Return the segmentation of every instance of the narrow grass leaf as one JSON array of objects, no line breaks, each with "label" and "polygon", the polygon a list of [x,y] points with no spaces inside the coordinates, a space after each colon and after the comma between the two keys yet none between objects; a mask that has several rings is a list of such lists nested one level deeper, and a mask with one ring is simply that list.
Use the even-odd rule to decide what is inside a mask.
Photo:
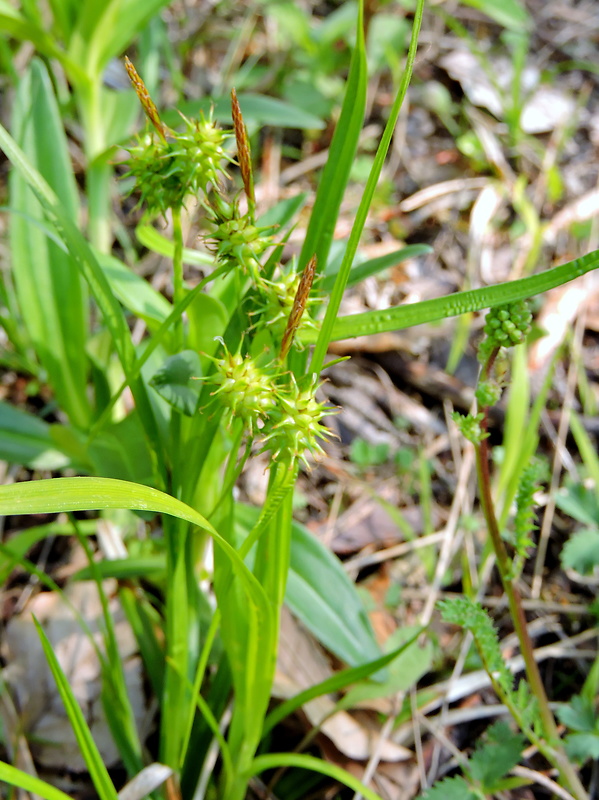
[{"label": "narrow grass leaf", "polygon": [[[418,256],[432,253],[433,249],[429,245],[421,244],[410,245],[380,257],[352,266],[347,283],[347,287],[355,285],[369,277],[377,274],[382,271],[393,267],[408,259]],[[326,292],[330,291],[333,287],[339,271],[340,263],[336,270],[326,273],[319,284],[319,288]]]},{"label": "narrow grass leaf", "polygon": [[[582,257],[539,274],[510,282],[458,293],[449,296],[396,307],[380,311],[371,311],[339,318],[333,323],[331,341],[402,329],[455,316],[530,297],[544,292],[575,279],[599,267],[599,249]],[[306,330],[300,335],[303,343],[310,343],[316,340],[316,334],[312,331]]]},{"label": "narrow grass leaf", "polygon": [[[311,372],[319,374],[323,366],[328,345],[335,337],[334,331],[340,306],[368,213],[390,144],[398,117],[410,82],[416,54],[418,39],[424,8],[424,0],[417,0],[405,69],[366,184],[355,218],[336,282],[331,295],[320,332],[317,338],[311,362]],[[356,49],[364,49],[363,35],[359,31]]]},{"label": "narrow grass leaf", "polygon": [[34,617],[34,622],[39,634],[43,650],[56,684],[74,733],[80,751],[89,772],[92,782],[100,800],[117,800],[118,796],[101,756],[93,740],[92,736],[81,709],[74,695],[67,679],[40,624]]},{"label": "narrow grass leaf", "polygon": [[328,762],[306,754],[278,753],[258,756],[252,763],[251,770],[247,777],[249,778],[270,769],[294,767],[314,771],[329,777],[348,787],[368,800],[381,800],[378,794],[342,768]]},{"label": "narrow grass leaf", "polygon": [[314,685],[283,702],[270,712],[264,723],[263,737],[280,722],[296,710],[314,698],[330,693],[339,692],[348,686],[363,680],[382,670],[391,663],[418,639],[424,629],[420,628],[407,640],[400,646],[389,653],[359,666],[345,669]]},{"label": "narrow grass leaf", "polygon": [[342,109],[331,144],[328,159],[322,173],[316,197],[299,259],[299,270],[303,269],[309,259],[315,255],[321,271],[326,264],[341,204],[353,164],[363,121],[366,101],[367,81],[367,68],[363,26],[363,3],[360,3],[357,24],[357,38],[351,61]]},{"label": "narrow grass leaf", "polygon": [[73,800],[70,796],[40,779],[34,776],[24,772],[4,762],[0,761],[0,781],[12,786],[22,789],[32,794],[38,795],[46,800]]}]

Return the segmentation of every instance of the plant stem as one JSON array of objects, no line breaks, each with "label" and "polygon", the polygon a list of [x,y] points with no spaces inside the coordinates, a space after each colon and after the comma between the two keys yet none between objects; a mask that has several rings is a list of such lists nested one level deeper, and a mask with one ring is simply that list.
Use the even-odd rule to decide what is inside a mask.
[{"label": "plant stem", "polygon": [[[519,591],[510,576],[511,570],[511,562],[499,530],[491,492],[488,439],[485,438],[475,446],[478,479],[481,504],[495,553],[497,566],[508,602],[510,613],[519,642],[527,676],[531,689],[538,702],[544,730],[550,741],[554,763],[571,793],[579,800],[588,800],[588,795],[581,783],[577,773],[563,749],[554,716],[550,708],[544,685],[536,662]],[[484,417],[481,423],[482,430],[487,433],[489,407],[483,408]],[[483,372],[486,376],[495,357],[496,353],[490,358]]]},{"label": "plant stem", "polygon": [[[182,301],[184,296],[183,273],[183,245],[184,247],[181,219],[181,208],[172,208],[173,234],[174,249],[173,258],[173,300],[175,306]],[[183,325],[180,317],[175,326],[175,338],[179,347],[183,348]]]}]

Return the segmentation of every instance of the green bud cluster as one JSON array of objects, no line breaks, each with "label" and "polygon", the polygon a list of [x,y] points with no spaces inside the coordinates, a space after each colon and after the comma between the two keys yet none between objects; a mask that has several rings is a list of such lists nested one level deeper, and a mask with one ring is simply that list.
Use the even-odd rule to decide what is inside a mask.
[{"label": "green bud cluster", "polygon": [[484,333],[497,345],[508,347],[513,346],[523,342],[531,329],[532,314],[526,301],[518,301],[511,303],[491,308],[487,314],[485,321]]},{"label": "green bud cluster", "polygon": [[134,177],[134,185],[131,191],[140,193],[139,205],[145,205],[150,213],[160,213],[164,215],[169,208],[181,208],[188,196],[206,192],[210,184],[217,184],[219,175],[223,173],[222,162],[230,159],[223,146],[229,134],[217,128],[211,120],[202,118],[195,121],[187,120],[184,116],[185,130],[180,133],[169,130],[167,139],[151,133],[138,137],[136,144],[128,148],[129,158],[125,163],[128,169],[125,177]]},{"label": "green bud cluster", "polygon": [[475,415],[471,414],[463,415],[458,412],[452,412],[452,418],[459,428],[463,436],[474,444],[478,444],[490,435],[484,431],[481,425],[485,415],[481,412]]},{"label": "green bud cluster", "polygon": [[476,388],[475,395],[479,408],[494,406],[500,399],[502,390],[500,385],[491,379],[486,381],[481,381]]}]

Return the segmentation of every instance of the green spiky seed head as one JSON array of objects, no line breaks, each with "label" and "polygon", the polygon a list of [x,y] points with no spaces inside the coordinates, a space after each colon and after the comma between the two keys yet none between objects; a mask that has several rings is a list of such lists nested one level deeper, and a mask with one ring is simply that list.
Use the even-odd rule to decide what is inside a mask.
[{"label": "green spiky seed head", "polygon": [[259,258],[267,249],[273,245],[273,236],[265,234],[270,228],[256,226],[249,214],[241,215],[236,203],[229,204],[219,200],[217,207],[211,208],[212,220],[216,227],[207,238],[209,244],[217,259],[221,263],[229,263],[232,269],[239,265],[245,273],[250,275],[255,284],[260,285],[262,281]]},{"label": "green spiky seed head", "polygon": [[272,452],[275,459],[280,455],[300,459],[307,467],[306,450],[317,456],[324,452],[320,442],[333,434],[320,423],[323,416],[331,413],[330,407],[317,401],[314,397],[317,387],[313,381],[307,389],[300,390],[292,376],[292,383],[286,392],[281,390],[277,404],[270,414],[268,427],[265,431],[263,450]]},{"label": "green spiky seed head", "polygon": [[259,420],[264,420],[272,411],[276,403],[276,394],[272,377],[266,372],[257,366],[251,358],[227,352],[219,359],[215,359],[216,373],[211,377],[217,387],[212,395],[219,398],[221,403],[225,406],[226,414],[230,421],[234,417],[241,417],[252,433]]},{"label": "green spiky seed head", "polygon": [[129,157],[125,163],[128,169],[125,177],[134,177],[132,192],[139,192],[141,205],[145,205],[150,213],[159,213],[164,215],[169,208],[181,208],[188,196],[206,192],[209,184],[216,184],[223,171],[221,163],[228,158],[223,146],[228,134],[216,128],[210,120],[191,121],[184,118],[186,129],[181,133],[168,131],[169,139],[147,134],[137,138],[136,143],[128,148]]}]

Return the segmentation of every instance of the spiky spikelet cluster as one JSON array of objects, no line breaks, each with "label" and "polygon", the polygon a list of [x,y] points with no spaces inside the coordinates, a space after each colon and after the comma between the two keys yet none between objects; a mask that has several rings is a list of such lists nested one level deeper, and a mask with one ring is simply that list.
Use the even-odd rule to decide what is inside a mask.
[{"label": "spiky spikelet cluster", "polygon": [[[280,272],[274,280],[263,280],[260,287],[260,300],[256,312],[268,327],[276,338],[280,340],[283,335],[293,308],[302,276],[293,270]],[[300,323],[303,328],[315,328],[316,324],[310,315],[310,309],[319,302],[317,297],[312,296],[307,298],[304,304]]]},{"label": "spiky spikelet cluster", "polygon": [[264,445],[263,450],[272,452],[274,458],[290,455],[302,461],[307,467],[306,450],[317,456],[324,453],[320,442],[333,434],[321,424],[322,417],[332,411],[325,403],[318,402],[315,397],[318,384],[314,380],[306,389],[300,389],[291,374],[291,382],[284,392],[279,393],[278,401],[269,418],[269,424],[263,437]]},{"label": "spiky spikelet cluster", "polygon": [[275,243],[273,237],[266,232],[272,228],[256,226],[250,213],[242,214],[236,201],[229,203],[219,197],[208,209],[210,222],[215,226],[207,238],[208,246],[212,249],[219,264],[227,265],[232,269],[240,267],[246,275],[250,276],[254,284],[259,288],[263,282],[259,257]]},{"label": "spiky spikelet cluster", "polygon": [[139,204],[145,206],[150,213],[159,213],[164,215],[169,208],[181,208],[188,196],[205,193],[210,185],[217,185],[220,175],[224,175],[223,163],[230,159],[224,146],[229,134],[217,128],[211,119],[202,118],[193,121],[183,117],[185,128],[184,132],[168,131],[168,138],[149,133],[138,137],[135,144],[128,148],[129,157],[125,163],[128,169],[125,177],[133,177],[135,183],[130,191],[139,193],[140,199]]},{"label": "spiky spikelet cluster", "polygon": [[476,414],[463,415],[458,412],[452,412],[452,418],[459,428],[463,436],[474,444],[478,444],[490,435],[484,430],[481,424],[485,416],[483,412]]},{"label": "spiky spikelet cluster", "polygon": [[260,423],[264,423],[276,403],[275,385],[273,375],[257,366],[252,358],[230,353],[226,349],[222,358],[214,360],[216,370],[211,379],[216,386],[213,396],[217,396],[225,409],[226,417],[229,422],[235,417],[241,418],[251,434],[255,433]]},{"label": "spiky spikelet cluster", "polygon": [[225,346],[222,358],[213,358],[216,370],[209,378],[216,388],[212,393],[226,409],[225,418],[229,423],[235,418],[241,418],[251,436],[259,434],[263,446],[261,452],[271,452],[275,460],[279,457],[299,459],[307,465],[306,450],[317,456],[323,452],[320,442],[332,434],[321,422],[322,417],[333,412],[325,403],[318,402],[314,397],[319,385],[314,379],[306,388],[300,388],[292,375],[281,371],[279,367],[271,365],[259,367],[252,358],[229,353]]}]

